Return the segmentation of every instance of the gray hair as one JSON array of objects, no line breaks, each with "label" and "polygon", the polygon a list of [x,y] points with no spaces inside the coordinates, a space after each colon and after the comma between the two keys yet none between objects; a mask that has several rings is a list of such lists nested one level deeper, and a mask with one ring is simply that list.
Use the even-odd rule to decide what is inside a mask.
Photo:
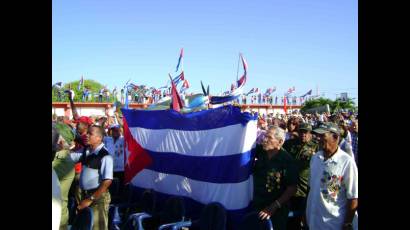
[{"label": "gray hair", "polygon": [[273,132],[273,136],[279,141],[282,140],[284,143],[285,139],[285,130],[276,125],[272,125],[274,126],[269,126],[268,131],[269,133],[269,131]]}]

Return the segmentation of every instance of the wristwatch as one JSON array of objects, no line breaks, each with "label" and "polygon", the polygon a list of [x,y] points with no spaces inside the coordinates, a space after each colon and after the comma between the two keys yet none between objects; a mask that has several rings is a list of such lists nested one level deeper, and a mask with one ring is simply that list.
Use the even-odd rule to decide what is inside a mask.
[{"label": "wristwatch", "polygon": [[95,201],[95,197],[92,195],[89,197],[91,201]]}]

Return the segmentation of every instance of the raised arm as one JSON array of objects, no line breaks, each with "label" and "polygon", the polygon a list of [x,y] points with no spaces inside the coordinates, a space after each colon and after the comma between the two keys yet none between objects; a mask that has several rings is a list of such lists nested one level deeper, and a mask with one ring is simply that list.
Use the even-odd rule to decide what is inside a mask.
[{"label": "raised arm", "polygon": [[107,109],[105,110],[105,114],[107,118],[106,124],[107,122],[108,127],[113,124],[114,124],[114,120],[113,119],[109,114],[109,110]]},{"label": "raised arm", "polygon": [[122,129],[123,127],[123,122],[121,118],[120,119],[119,114],[116,110],[114,113],[116,119],[118,123],[121,127]]},{"label": "raised arm", "polygon": [[72,91],[68,91],[69,98],[71,110],[72,110],[73,120],[75,120],[79,119],[80,116],[79,115],[72,99],[71,92]]}]

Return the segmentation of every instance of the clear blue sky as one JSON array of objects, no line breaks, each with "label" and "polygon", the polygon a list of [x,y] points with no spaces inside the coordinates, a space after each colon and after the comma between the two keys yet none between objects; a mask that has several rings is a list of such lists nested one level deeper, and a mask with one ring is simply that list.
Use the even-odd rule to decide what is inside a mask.
[{"label": "clear blue sky", "polygon": [[[246,1],[242,0],[197,0],[123,0],[119,1],[99,0],[78,0],[62,1],[52,0],[52,82],[68,82],[80,79],[81,75],[88,79],[96,80],[112,89],[122,87],[128,79],[137,84],[158,87],[163,86],[167,81],[169,72],[175,71],[180,49],[184,48],[184,73],[191,85],[189,92],[201,92],[200,80],[209,85],[211,93],[216,94],[229,89],[232,82],[237,79],[238,55],[241,51],[248,63],[248,80],[245,87],[245,92],[253,87],[266,88],[276,86],[278,91],[273,94],[282,95],[289,87],[296,86],[295,95],[299,96],[312,89],[315,94],[317,85],[320,94],[324,93],[327,98],[335,99],[336,94],[344,92],[357,99],[358,85],[358,11],[357,0],[346,0],[340,1],[318,0],[313,1],[297,0]],[[244,71],[240,65],[239,76]]]}]

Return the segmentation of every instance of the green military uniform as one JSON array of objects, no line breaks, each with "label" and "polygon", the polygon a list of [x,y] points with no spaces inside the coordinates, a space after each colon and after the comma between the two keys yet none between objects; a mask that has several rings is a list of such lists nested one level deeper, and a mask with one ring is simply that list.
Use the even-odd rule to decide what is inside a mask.
[{"label": "green military uniform", "polygon": [[[71,159],[69,155],[69,150],[62,150],[57,152],[53,161],[52,162],[52,166],[56,173],[58,177],[60,184],[62,200],[62,208],[60,225],[60,229],[67,229],[68,224],[69,214],[67,206],[68,200],[68,194],[75,175],[74,170],[74,163]],[[74,135],[71,130],[67,125],[61,123],[57,123],[56,127],[59,133],[65,140],[65,141],[69,143],[74,140]]]},{"label": "green military uniform", "polygon": [[[295,195],[290,200],[290,210],[294,213],[294,217],[288,220],[288,229],[297,230],[301,229],[301,223],[305,224],[304,223],[303,218],[305,213],[306,207],[306,200],[308,192],[308,183],[310,171],[310,160],[313,155],[318,151],[318,146],[317,142],[312,139],[306,143],[302,143],[300,137],[295,139],[287,140],[283,146],[295,160],[299,174],[299,181],[297,187],[297,191]],[[312,131],[312,126],[306,123],[304,123],[299,125],[299,130]]]},{"label": "green military uniform", "polygon": [[284,143],[283,147],[295,160],[299,174],[299,184],[298,182],[296,197],[306,197],[308,192],[308,186],[309,172],[310,160],[313,155],[318,151],[318,144],[312,140],[306,143],[302,143],[298,137],[297,139],[292,139],[288,140]]},{"label": "green military uniform", "polygon": [[[254,190],[253,207],[259,212],[270,205],[282,195],[288,186],[297,184],[298,177],[295,163],[291,156],[283,148],[269,160],[266,152],[261,145],[256,145],[256,161],[254,167],[253,177],[254,181]],[[286,225],[289,209],[287,204],[282,204],[281,208],[276,210],[273,216],[270,217],[274,229],[286,229]]]},{"label": "green military uniform", "polygon": [[52,167],[56,172],[60,183],[62,200],[62,212],[60,224],[60,229],[67,229],[69,215],[67,206],[68,200],[68,193],[75,175],[74,170],[74,162],[70,159],[69,154],[69,150],[63,150],[56,153],[55,158],[52,163]]}]

